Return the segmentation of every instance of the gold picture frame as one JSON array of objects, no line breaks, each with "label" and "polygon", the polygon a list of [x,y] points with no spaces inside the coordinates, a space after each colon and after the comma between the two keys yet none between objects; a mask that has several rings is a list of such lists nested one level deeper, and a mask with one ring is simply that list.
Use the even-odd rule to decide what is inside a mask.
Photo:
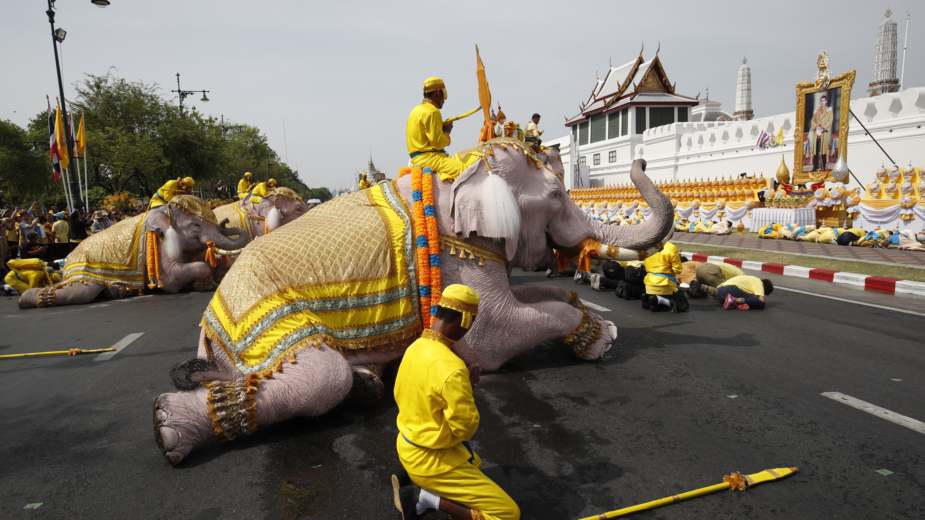
[{"label": "gold picture frame", "polygon": [[834,77],[830,77],[828,71],[828,56],[823,52],[817,60],[819,72],[815,81],[798,83],[796,87],[796,104],[794,138],[793,184],[803,184],[831,180],[831,172],[833,164],[842,156],[847,160],[847,141],[850,113],[851,92],[856,74],[854,69]]}]

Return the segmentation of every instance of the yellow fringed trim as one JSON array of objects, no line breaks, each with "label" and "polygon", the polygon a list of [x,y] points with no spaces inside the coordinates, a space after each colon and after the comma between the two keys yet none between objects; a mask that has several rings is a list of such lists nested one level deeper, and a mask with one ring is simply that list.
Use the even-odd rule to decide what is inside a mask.
[{"label": "yellow fringed trim", "polygon": [[461,259],[470,259],[477,260],[480,267],[485,265],[485,261],[493,261],[503,265],[507,263],[506,259],[501,255],[479,246],[474,245],[463,240],[453,237],[444,235],[440,237],[441,246],[444,248],[449,248],[449,254],[452,256],[457,256]]}]

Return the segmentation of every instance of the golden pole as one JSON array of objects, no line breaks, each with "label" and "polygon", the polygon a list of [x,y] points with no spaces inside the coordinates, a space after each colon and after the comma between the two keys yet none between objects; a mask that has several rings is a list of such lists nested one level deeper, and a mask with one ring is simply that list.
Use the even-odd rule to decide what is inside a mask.
[{"label": "golden pole", "polygon": [[786,477],[798,471],[797,467],[769,469],[749,475],[743,475],[737,472],[724,476],[724,482],[671,496],[607,512],[594,516],[585,517],[579,520],[601,520],[626,516],[641,511],[652,509],[666,505],[728,489],[743,491],[749,487],[765,482],[776,480]]},{"label": "golden pole", "polygon": [[111,352],[117,350],[110,346],[109,348],[89,349],[73,348],[65,350],[49,351],[36,352],[0,355],[0,359],[15,359],[52,356],[60,355],[75,356],[82,354],[94,354],[106,352]]}]

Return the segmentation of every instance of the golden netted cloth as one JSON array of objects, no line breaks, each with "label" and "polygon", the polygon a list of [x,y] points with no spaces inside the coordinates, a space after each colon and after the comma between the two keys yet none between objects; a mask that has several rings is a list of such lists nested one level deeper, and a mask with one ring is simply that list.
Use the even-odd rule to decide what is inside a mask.
[{"label": "golden netted cloth", "polygon": [[317,207],[294,221],[252,242],[237,259],[219,286],[204,315],[201,326],[214,345],[218,345],[243,373],[271,372],[293,358],[299,349],[322,344],[341,351],[401,348],[420,333],[420,326],[410,215],[391,183],[381,183],[370,189],[342,196]]},{"label": "golden netted cloth", "polygon": [[85,239],[66,257],[63,273],[63,284],[78,282],[104,283],[108,285],[122,284],[141,291],[144,287],[145,276],[142,269],[143,263],[141,256],[144,252],[142,233],[147,212],[121,221],[108,228]]}]

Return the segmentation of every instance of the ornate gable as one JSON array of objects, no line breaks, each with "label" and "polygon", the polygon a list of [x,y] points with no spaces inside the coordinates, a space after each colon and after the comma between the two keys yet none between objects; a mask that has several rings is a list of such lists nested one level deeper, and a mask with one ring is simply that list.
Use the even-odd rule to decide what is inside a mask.
[{"label": "ornate gable", "polygon": [[675,94],[674,86],[669,80],[658,55],[656,55],[643,75],[635,89],[634,93],[651,92],[662,92],[670,94]]}]

